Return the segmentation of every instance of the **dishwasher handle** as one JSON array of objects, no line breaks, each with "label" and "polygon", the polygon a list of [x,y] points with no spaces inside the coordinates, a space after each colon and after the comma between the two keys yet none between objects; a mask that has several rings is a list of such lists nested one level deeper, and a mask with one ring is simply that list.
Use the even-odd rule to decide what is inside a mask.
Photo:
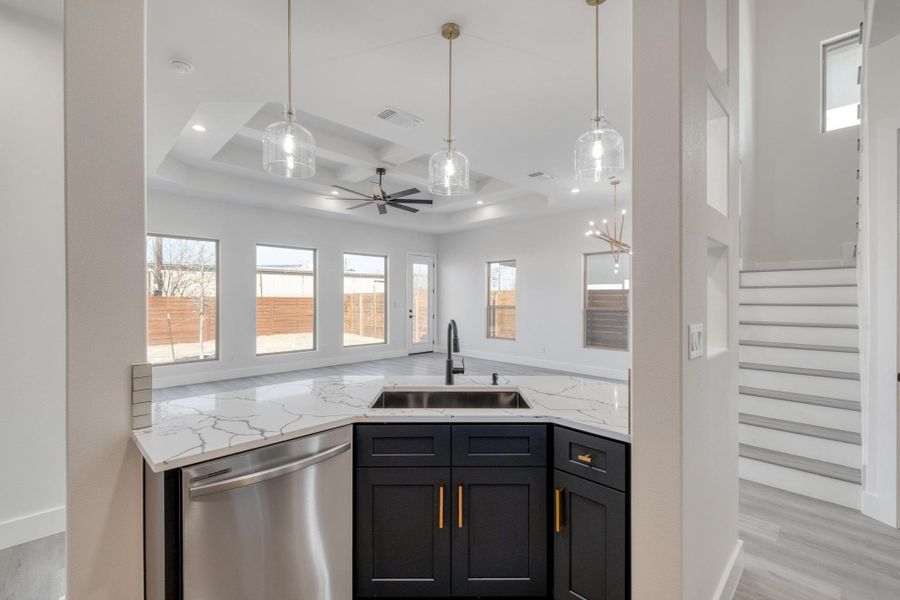
[{"label": "dishwasher handle", "polygon": [[258,483],[309,467],[339,455],[351,449],[351,443],[347,442],[307,457],[260,471],[242,475],[215,482],[189,487],[189,497],[194,498],[235,489]]}]

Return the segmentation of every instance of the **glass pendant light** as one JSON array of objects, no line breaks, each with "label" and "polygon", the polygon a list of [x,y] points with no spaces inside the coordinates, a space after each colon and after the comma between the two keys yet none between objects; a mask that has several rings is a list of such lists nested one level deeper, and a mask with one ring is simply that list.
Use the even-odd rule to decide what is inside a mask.
[{"label": "glass pendant light", "polygon": [[599,66],[600,62],[599,45],[599,6],[605,0],[586,0],[588,4],[595,8],[595,109],[591,129],[579,137],[575,146],[575,180],[598,182],[621,176],[624,171],[624,144],[622,136],[616,131],[612,129],[600,111],[599,92]]},{"label": "glass pendant light", "polygon": [[433,154],[429,161],[427,189],[432,194],[440,196],[456,196],[468,193],[469,187],[469,161],[465,155],[453,149],[452,122],[452,43],[461,33],[460,27],[454,23],[447,23],[442,26],[441,34],[449,43],[448,127],[448,135],[445,140],[447,147]]},{"label": "glass pendant light", "polygon": [[265,170],[274,175],[289,178],[308,178],[315,175],[316,167],[315,153],[316,149],[314,138],[310,131],[295,121],[292,99],[292,19],[291,0],[288,0],[287,24],[288,28],[288,54],[287,58],[288,72],[288,99],[283,120],[270,124],[265,130],[263,138],[263,165]]}]

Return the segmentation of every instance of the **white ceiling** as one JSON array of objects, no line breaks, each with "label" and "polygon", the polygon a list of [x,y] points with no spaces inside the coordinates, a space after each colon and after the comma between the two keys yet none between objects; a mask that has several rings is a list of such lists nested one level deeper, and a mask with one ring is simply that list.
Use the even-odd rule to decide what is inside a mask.
[{"label": "white ceiling", "polygon": [[[581,186],[581,194],[571,194],[573,141],[589,127],[593,106],[593,10],[582,0],[378,0],[294,0],[294,94],[301,122],[314,133],[319,151],[317,177],[307,181],[288,181],[267,175],[261,168],[260,131],[278,116],[286,96],[286,0],[154,0],[148,3],[148,167],[152,188],[187,195],[353,219],[436,232],[457,230],[484,224],[607,203],[611,197],[608,186]],[[473,194],[460,198],[440,198],[417,214],[393,211],[381,218],[372,207],[347,212],[348,202],[324,197],[334,183],[365,192],[377,166],[388,168],[384,187],[388,192],[413,186],[424,188],[427,156],[441,147],[446,133],[447,44],[438,31],[447,20],[461,24],[463,34],[454,44],[454,132],[457,149],[468,155],[472,169]],[[615,128],[630,142],[631,64],[631,0],[610,0],[601,7],[601,106]],[[425,121],[416,128],[402,128],[374,117],[388,105],[411,113]],[[195,68],[188,76],[176,73],[168,62],[173,58],[189,60]],[[548,182],[526,176],[542,170],[557,176]],[[620,191],[626,198],[630,187],[627,175]],[[201,122],[208,130],[199,134],[190,127]]]}]

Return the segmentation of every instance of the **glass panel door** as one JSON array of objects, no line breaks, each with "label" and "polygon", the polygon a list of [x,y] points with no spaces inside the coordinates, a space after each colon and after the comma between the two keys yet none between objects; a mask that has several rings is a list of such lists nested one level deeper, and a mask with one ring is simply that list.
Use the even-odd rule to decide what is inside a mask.
[{"label": "glass panel door", "polygon": [[407,335],[409,353],[432,352],[434,348],[435,314],[434,257],[427,255],[408,255],[408,261],[407,288],[408,292],[407,307],[408,318]]}]

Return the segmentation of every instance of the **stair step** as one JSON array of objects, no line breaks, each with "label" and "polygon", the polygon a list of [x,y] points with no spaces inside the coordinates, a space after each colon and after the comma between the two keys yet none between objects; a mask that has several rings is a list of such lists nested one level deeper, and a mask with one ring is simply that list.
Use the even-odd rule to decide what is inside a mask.
[{"label": "stair step", "polygon": [[860,350],[856,347],[828,345],[802,344],[783,342],[762,341],[754,340],[740,340],[738,345],[744,346],[770,348],[800,350],[828,352],[836,352],[858,354]]},{"label": "stair step", "polygon": [[763,416],[741,413],[738,418],[740,424],[769,429],[849,444],[861,445],[861,435],[855,432],[784,420]]},{"label": "stair step", "polygon": [[785,367],[855,373],[859,372],[860,359],[858,353],[847,352],[825,351],[803,348],[799,349],[775,347],[753,344],[740,344],[739,349],[739,361],[752,364],[778,365],[780,367]]},{"label": "stair step", "polygon": [[740,275],[740,286],[808,285],[856,284],[856,274],[855,267],[841,267],[839,268],[760,270],[753,270],[743,271]]},{"label": "stair step", "polygon": [[741,386],[738,391],[741,395],[767,398],[791,402],[795,402],[850,411],[861,412],[861,403],[857,401],[826,397],[807,394],[788,392],[745,386]]},{"label": "stair step", "polygon": [[818,475],[770,463],[743,457],[739,457],[739,477],[744,480],[750,481],[840,505],[856,510],[860,510],[861,498],[861,485]]},{"label": "stair step", "polygon": [[816,475],[855,484],[861,484],[861,469],[839,465],[819,460],[802,457],[767,449],[739,443],[739,457],[746,458]]},{"label": "stair step", "polygon": [[806,368],[743,362],[738,365],[742,369],[783,373],[816,377],[820,377],[851,380],[859,381],[860,377],[858,373],[839,371]]},{"label": "stair step", "polygon": [[739,321],[739,325],[756,326],[779,327],[823,328],[826,329],[850,329],[859,330],[858,324],[850,323],[807,322],[779,321],[756,320],[748,319],[743,319]]},{"label": "stair step", "polygon": [[857,286],[852,284],[831,284],[833,285],[773,286],[744,286],[739,289],[738,295],[740,303],[778,303],[801,304],[849,304],[858,303],[858,293]]},{"label": "stair step", "polygon": [[858,324],[858,308],[855,304],[851,305],[847,304],[817,305],[788,304],[784,303],[778,304],[743,304],[738,307],[739,320],[744,321],[763,321],[783,323],[799,323]]},{"label": "stair step", "polygon": [[[858,284],[851,283],[819,284],[814,283],[812,284],[797,284],[775,285],[742,285],[738,287],[741,289],[798,289],[821,288],[856,288]],[[746,272],[753,272],[751,271],[743,271]]]},{"label": "stair step", "polygon": [[859,402],[860,398],[860,382],[848,379],[835,379],[831,378],[770,371],[766,370],[740,369],[738,374],[739,386],[776,390],[785,392],[840,399]]},{"label": "stair step", "polygon": [[739,413],[771,418],[858,433],[862,430],[861,417],[860,412],[805,403],[787,401],[760,396],[754,396],[739,394],[737,404]]},{"label": "stair step", "polygon": [[739,329],[739,337],[744,340],[767,342],[775,342],[830,346],[844,346],[853,347],[859,344],[859,333],[857,328],[811,327],[805,327],[793,325],[788,326],[766,325],[768,324],[754,325],[742,324]]},{"label": "stair step", "polygon": [[739,306],[766,306],[789,307],[858,307],[858,303],[851,303],[847,302],[837,303],[824,303],[800,302],[757,301],[753,302],[740,302]]}]

